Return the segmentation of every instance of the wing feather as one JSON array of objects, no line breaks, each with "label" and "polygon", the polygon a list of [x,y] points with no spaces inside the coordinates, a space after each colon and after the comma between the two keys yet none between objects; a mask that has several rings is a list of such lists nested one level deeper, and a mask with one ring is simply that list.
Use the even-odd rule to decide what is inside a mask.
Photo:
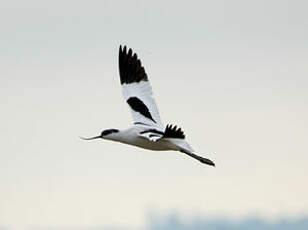
[{"label": "wing feather", "polygon": [[133,119],[135,124],[140,123],[156,127],[162,130],[163,126],[160,117],[153,95],[151,86],[148,80],[148,77],[141,62],[138,58],[136,53],[133,54],[133,51],[130,49],[127,51],[126,45],[122,50],[122,46],[120,46],[119,53],[119,71],[123,94],[128,104],[129,104]]}]

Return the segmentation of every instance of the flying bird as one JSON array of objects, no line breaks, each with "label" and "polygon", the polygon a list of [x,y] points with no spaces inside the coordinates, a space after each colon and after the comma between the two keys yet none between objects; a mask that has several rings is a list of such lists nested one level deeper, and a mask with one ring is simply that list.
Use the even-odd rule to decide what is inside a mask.
[{"label": "flying bird", "polygon": [[136,53],[133,53],[132,49],[120,46],[119,51],[119,68],[120,80],[124,97],[129,106],[134,121],[133,126],[125,130],[109,129],[102,131],[99,136],[88,138],[80,137],[85,140],[105,139],[135,146],[146,149],[157,151],[165,151],[170,150],[179,151],[205,164],[215,166],[214,162],[208,159],[195,154],[194,150],[190,146],[185,139],[185,135],[181,128],[172,125],[168,125],[164,128],[162,123],[160,117],[156,104],[152,95],[152,89],[148,77],[142,64]]}]

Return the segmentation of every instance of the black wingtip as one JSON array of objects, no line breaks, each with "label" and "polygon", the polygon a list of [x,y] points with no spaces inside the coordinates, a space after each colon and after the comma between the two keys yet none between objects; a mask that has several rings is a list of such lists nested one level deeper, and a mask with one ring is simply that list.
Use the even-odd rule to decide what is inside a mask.
[{"label": "black wingtip", "polygon": [[128,52],[128,56],[131,57],[132,57],[132,54],[133,52],[131,48],[129,48]]},{"label": "black wingtip", "polygon": [[131,48],[128,49],[125,44],[124,46],[120,45],[119,50],[119,69],[121,84],[127,83],[125,84],[136,83],[137,83],[141,81],[148,81],[147,74],[146,74],[141,62],[136,53],[135,54]]},{"label": "black wingtip", "polygon": [[166,138],[174,138],[185,139],[185,135],[181,128],[179,128],[175,125],[176,126],[172,126],[170,123],[169,125],[167,125],[165,129],[164,136]]}]

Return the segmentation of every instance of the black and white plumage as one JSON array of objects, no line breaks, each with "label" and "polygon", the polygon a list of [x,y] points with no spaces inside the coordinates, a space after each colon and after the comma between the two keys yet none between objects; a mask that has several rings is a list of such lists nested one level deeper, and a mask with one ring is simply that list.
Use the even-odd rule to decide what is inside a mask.
[{"label": "black and white plumage", "polygon": [[130,108],[134,122],[133,126],[127,130],[109,129],[105,130],[98,136],[90,138],[81,138],[85,140],[91,140],[99,138],[115,141],[151,150],[162,151],[172,150],[184,153],[198,160],[203,163],[210,165],[215,166],[214,162],[206,158],[196,155],[193,150],[186,141],[184,133],[181,129],[176,126],[168,125],[164,128],[160,118],[156,104],[154,100],[151,86],[144,68],[138,58],[136,53],[133,53],[132,49],[127,50],[126,46],[120,46],[119,51],[119,68],[120,80],[124,97]]}]

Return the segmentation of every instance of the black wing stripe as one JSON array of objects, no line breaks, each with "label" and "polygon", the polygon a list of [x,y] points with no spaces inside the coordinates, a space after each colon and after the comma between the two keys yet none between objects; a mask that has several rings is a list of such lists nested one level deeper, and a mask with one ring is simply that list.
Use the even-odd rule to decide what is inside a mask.
[{"label": "black wing stripe", "polygon": [[162,135],[164,139],[165,138],[172,138],[185,139],[185,137],[184,132],[180,129],[182,128],[177,128],[177,126],[167,125],[165,131],[163,132],[160,131],[155,129],[150,129],[140,132],[140,134],[143,134],[150,133],[150,137],[156,135]]},{"label": "black wing stripe", "polygon": [[151,125],[140,122],[134,122],[134,125],[140,125],[149,126]]},{"label": "black wing stripe", "polygon": [[149,136],[150,138],[153,137],[161,137],[161,135],[154,134],[150,134]]},{"label": "black wing stripe", "polygon": [[136,53],[133,54],[132,48],[127,51],[126,45],[122,50],[122,46],[120,46],[119,51],[119,69],[121,84],[127,84],[135,82],[146,81],[148,80],[147,74],[145,72],[144,68],[141,63],[141,62],[138,58]]},{"label": "black wing stripe", "polygon": [[153,119],[151,114],[148,108],[139,98],[135,97],[130,97],[127,101],[127,102],[134,111],[138,112],[144,116],[151,120],[155,123],[157,122]]},{"label": "black wing stripe", "polygon": [[151,133],[155,134],[164,135],[164,132],[158,131],[160,130],[152,129],[148,129],[150,130],[146,130],[139,133],[142,134]]},{"label": "black wing stripe", "polygon": [[177,128],[177,126],[167,125],[165,129],[164,136],[164,138],[174,138],[185,139],[185,137],[184,132],[180,129],[182,128]]}]

